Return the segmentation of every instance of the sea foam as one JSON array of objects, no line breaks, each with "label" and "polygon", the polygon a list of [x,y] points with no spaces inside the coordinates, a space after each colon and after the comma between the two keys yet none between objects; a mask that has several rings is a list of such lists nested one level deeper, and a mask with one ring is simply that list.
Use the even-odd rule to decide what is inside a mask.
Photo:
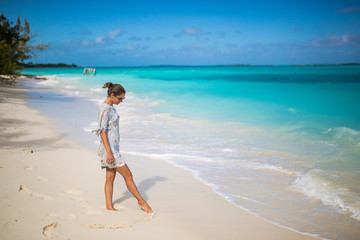
[{"label": "sea foam", "polygon": [[336,175],[332,175],[322,170],[318,169],[314,169],[309,171],[302,176],[297,178],[292,184],[291,189],[297,191],[301,192],[310,198],[314,198],[321,201],[323,204],[334,208],[341,213],[348,213],[352,216],[350,217],[360,220],[360,197],[356,194],[352,192],[345,188],[336,185],[337,182],[341,182],[340,176]]}]

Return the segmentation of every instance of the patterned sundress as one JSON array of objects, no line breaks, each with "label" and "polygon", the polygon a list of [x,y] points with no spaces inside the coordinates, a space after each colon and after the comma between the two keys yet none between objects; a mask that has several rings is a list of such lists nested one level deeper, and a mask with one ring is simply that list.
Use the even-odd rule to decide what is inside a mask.
[{"label": "patterned sundress", "polygon": [[[114,160],[112,164],[106,163],[107,156],[107,152],[103,143],[100,136],[100,143],[98,151],[98,154],[101,164],[102,169],[107,167],[110,168],[122,167],[126,164],[124,160],[119,151],[119,142],[120,138],[119,129],[119,121],[120,117],[113,106],[109,105],[110,104],[103,103],[100,107],[98,114],[98,128],[92,132],[95,132],[99,137],[102,130],[105,132],[112,152],[114,157]],[[101,119],[102,116],[102,121]]]}]

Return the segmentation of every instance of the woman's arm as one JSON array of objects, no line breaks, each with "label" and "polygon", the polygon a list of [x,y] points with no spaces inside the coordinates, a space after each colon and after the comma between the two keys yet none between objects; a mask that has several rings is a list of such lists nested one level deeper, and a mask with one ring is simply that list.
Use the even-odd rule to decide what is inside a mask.
[{"label": "woman's arm", "polygon": [[114,159],[110,146],[108,142],[108,139],[106,135],[105,131],[101,131],[100,135],[101,137],[101,139],[107,152],[107,158],[106,162],[110,164],[113,163]]},{"label": "woman's arm", "polygon": [[[103,143],[105,148],[107,152],[107,158],[106,162],[110,164],[113,163],[114,159],[114,157],[111,150],[106,133],[103,129],[100,133],[100,135],[102,142]],[[101,117],[100,123],[101,122],[102,122],[104,114],[104,112]]]}]

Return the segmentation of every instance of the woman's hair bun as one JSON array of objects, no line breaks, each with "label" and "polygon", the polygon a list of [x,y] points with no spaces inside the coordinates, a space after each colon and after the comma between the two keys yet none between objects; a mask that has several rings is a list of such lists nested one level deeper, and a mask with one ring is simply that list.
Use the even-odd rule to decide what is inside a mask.
[{"label": "woman's hair bun", "polygon": [[107,90],[108,97],[110,97],[112,93],[113,94],[116,96],[120,95],[127,92],[125,91],[124,87],[119,84],[114,84],[110,82],[108,82],[104,84],[103,88],[108,88],[108,92]]},{"label": "woman's hair bun", "polygon": [[109,82],[108,82],[104,84],[103,88],[108,88],[112,87],[113,83]]}]

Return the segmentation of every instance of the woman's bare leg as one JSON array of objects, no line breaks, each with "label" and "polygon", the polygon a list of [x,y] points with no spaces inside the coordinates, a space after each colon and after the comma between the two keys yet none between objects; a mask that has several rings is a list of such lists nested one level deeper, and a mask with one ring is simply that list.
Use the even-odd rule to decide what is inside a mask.
[{"label": "woman's bare leg", "polygon": [[113,192],[113,185],[116,174],[116,170],[114,169],[106,168],[106,180],[104,189],[105,193],[106,207],[107,210],[116,210],[113,206],[112,202]]},{"label": "woman's bare leg", "polygon": [[138,205],[142,208],[144,209],[144,211],[148,213],[152,212],[152,210],[151,208],[143,198],[140,194],[137,188],[135,182],[134,184],[133,176],[130,170],[126,164],[125,166],[116,168],[116,172],[117,170],[123,177],[126,183],[127,188],[138,201]]}]

